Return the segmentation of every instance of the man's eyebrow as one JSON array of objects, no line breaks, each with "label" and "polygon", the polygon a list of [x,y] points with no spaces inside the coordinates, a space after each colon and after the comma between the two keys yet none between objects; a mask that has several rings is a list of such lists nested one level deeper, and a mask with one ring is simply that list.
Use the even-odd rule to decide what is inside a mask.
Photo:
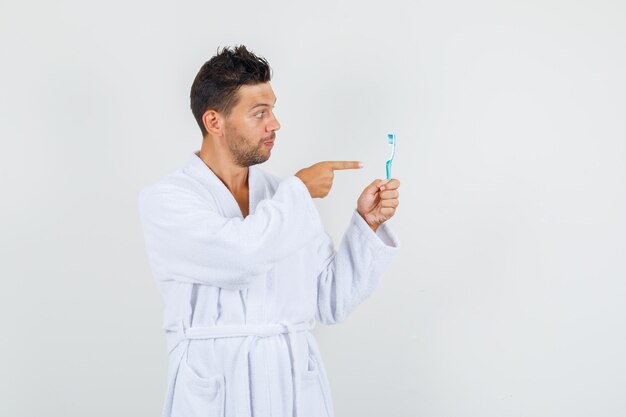
[{"label": "man's eyebrow", "polygon": [[[273,107],[269,104],[265,103],[256,103],[252,108],[251,106],[250,111],[258,107]],[[276,100],[275,101],[276,103]]]}]

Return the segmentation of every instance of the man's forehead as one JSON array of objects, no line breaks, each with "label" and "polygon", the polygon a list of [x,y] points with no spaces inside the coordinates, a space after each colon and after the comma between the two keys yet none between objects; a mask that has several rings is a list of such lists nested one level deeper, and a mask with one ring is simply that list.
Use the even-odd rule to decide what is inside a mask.
[{"label": "man's forehead", "polygon": [[238,91],[240,103],[249,106],[253,106],[257,104],[264,104],[273,105],[276,100],[275,95],[269,83],[258,83],[260,84],[244,85],[239,88]]}]

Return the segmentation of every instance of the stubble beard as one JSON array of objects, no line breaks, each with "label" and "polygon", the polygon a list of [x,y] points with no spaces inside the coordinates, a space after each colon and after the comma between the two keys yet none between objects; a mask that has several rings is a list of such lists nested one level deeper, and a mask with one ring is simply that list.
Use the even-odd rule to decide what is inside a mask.
[{"label": "stubble beard", "polygon": [[234,163],[242,167],[248,167],[254,165],[263,163],[269,159],[269,155],[265,155],[262,150],[264,146],[264,142],[268,138],[261,139],[256,146],[250,143],[251,141],[244,136],[240,135],[236,130],[232,130],[228,136],[230,136],[227,141],[228,146],[233,158]]}]

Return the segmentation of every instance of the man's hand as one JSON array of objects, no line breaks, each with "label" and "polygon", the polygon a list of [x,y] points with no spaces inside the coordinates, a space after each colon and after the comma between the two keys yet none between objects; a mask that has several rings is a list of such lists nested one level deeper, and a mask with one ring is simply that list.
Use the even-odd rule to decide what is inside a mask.
[{"label": "man's hand", "polygon": [[400,181],[396,179],[388,180],[376,180],[365,188],[358,200],[357,205],[357,211],[375,232],[379,225],[390,219],[394,215],[399,203],[399,195],[398,188],[400,185]]},{"label": "man's hand", "polygon": [[317,163],[307,168],[302,169],[295,174],[306,186],[312,198],[322,198],[327,196],[333,184],[335,170],[356,169],[363,168],[363,163],[356,161],[327,161]]}]

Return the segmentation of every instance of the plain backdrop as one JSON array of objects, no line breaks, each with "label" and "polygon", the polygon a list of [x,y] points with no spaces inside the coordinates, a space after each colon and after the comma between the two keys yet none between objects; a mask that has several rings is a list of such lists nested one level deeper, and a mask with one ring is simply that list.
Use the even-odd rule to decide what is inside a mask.
[{"label": "plain backdrop", "polygon": [[499,0],[262,2],[212,1],[0,1],[0,179],[2,188],[0,236],[0,417],[158,416],[165,392],[166,354],[161,324],[163,305],[147,264],[137,212],[138,189],[182,165],[200,145],[201,135],[189,109],[189,88],[200,66],[222,46],[242,43],[271,62],[281,130],[266,170],[284,177],[320,160],[363,160],[364,170],[339,172],[330,196],[316,202],[328,231],[338,244],[362,188],[385,173],[386,132],[396,132],[399,144],[393,174],[402,181],[399,211],[391,223],[403,247],[376,293],[342,324],[315,329],[331,381],[337,416],[460,417],[610,417],[626,415],[626,237],[626,5],[623,1]]}]

